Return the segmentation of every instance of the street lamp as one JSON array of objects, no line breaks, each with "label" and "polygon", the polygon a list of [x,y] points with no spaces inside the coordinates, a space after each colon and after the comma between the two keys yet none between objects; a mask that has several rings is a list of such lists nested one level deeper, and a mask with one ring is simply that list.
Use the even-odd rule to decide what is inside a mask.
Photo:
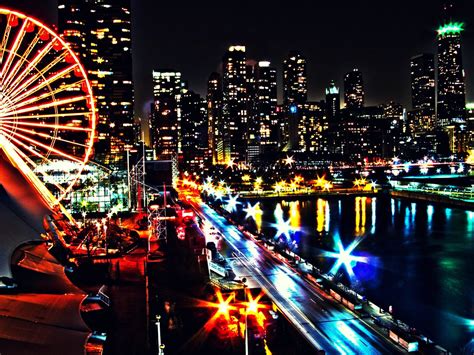
[{"label": "street lamp", "polygon": [[156,315],[156,320],[155,324],[157,327],[157,341],[158,355],[164,355],[164,344],[161,343],[161,332],[160,321],[161,317],[160,315]]},{"label": "street lamp", "polygon": [[[246,308],[245,311],[245,355],[248,355],[249,353],[248,334],[248,308]],[[246,305],[247,303],[247,287],[246,283],[247,279],[244,277],[243,279],[242,277],[242,282],[244,289],[244,299]]]}]

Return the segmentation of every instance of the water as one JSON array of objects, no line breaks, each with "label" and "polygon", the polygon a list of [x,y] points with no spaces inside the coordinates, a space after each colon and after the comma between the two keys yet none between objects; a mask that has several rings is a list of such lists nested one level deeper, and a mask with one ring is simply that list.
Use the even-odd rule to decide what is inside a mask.
[{"label": "water", "polygon": [[[339,279],[352,284],[354,288],[385,309],[392,305],[394,316],[400,319],[451,351],[458,351],[474,337],[474,212],[440,206],[427,203],[393,199],[386,197],[350,197],[341,199],[329,199],[282,201],[268,200],[260,202],[261,213],[244,221],[247,214],[241,209],[247,207],[245,201],[237,213],[239,219],[253,228],[273,236],[278,232],[289,232],[291,239],[297,242],[297,252],[304,257],[311,260],[326,272],[333,271]],[[340,254],[338,239],[344,250],[352,244],[356,246],[351,255],[358,256],[357,260],[348,260],[347,267],[344,263],[337,269],[333,268],[336,261],[333,254]]]}]

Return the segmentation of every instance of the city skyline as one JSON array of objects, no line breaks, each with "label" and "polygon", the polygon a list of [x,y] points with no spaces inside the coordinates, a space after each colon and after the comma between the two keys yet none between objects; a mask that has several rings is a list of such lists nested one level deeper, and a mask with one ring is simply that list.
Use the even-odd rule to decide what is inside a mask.
[{"label": "city skyline", "polygon": [[[367,105],[381,104],[393,100],[411,108],[410,71],[410,58],[423,52],[436,53],[436,30],[441,21],[439,16],[440,2],[421,1],[414,4],[405,1],[391,8],[369,1],[357,4],[345,3],[343,7],[329,4],[309,5],[301,8],[301,13],[290,16],[266,3],[259,3],[251,8],[244,6],[227,18],[224,11],[210,3],[199,6],[193,5],[184,11],[165,4],[157,5],[150,2],[132,0],[132,23],[135,93],[135,115],[143,117],[153,99],[151,70],[166,67],[180,71],[191,89],[205,97],[207,89],[207,78],[212,71],[221,71],[221,58],[227,47],[233,44],[245,45],[250,59],[270,61],[277,70],[280,103],[282,99],[282,64],[289,50],[298,50],[307,58],[309,99],[316,100],[324,98],[324,89],[332,79],[342,89],[344,74],[355,68],[360,70],[364,78]],[[466,30],[463,34],[463,53],[465,65],[468,102],[474,100],[472,88],[474,65],[474,46],[470,45],[472,34],[470,24],[474,23],[473,15],[468,10],[466,1],[459,1],[461,20],[466,22]],[[26,9],[35,16],[50,22],[56,22],[56,0],[44,1],[40,9],[35,1],[6,1],[4,6]],[[173,13],[181,15],[180,20],[172,16],[159,16],[159,13]],[[325,13],[336,16],[323,16],[319,13]],[[257,14],[261,14],[265,17],[261,20]]]}]

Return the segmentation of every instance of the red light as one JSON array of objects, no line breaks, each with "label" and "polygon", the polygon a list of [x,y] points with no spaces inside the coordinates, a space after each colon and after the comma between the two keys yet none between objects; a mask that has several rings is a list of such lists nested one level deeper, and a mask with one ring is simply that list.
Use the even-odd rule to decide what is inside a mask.
[{"label": "red light", "polygon": [[48,41],[50,37],[49,33],[46,30],[42,29],[41,29],[39,33],[39,36],[42,41]]},{"label": "red light", "polygon": [[74,58],[71,54],[67,54],[65,58],[65,61],[69,64],[74,64],[75,62]]},{"label": "red light", "polygon": [[53,45],[53,49],[56,51],[60,51],[63,47],[60,41],[56,40],[57,41],[54,41]]},{"label": "red light", "polygon": [[77,77],[82,77],[82,73],[80,68],[78,67],[77,66],[74,70],[74,75]]},{"label": "red light", "polygon": [[192,211],[183,211],[182,213],[182,217],[183,219],[188,218],[192,218],[190,219],[194,218],[194,212]]},{"label": "red light", "polygon": [[179,226],[177,229],[177,235],[178,239],[183,240],[185,239],[185,228],[183,226]]},{"label": "red light", "polygon": [[35,27],[34,23],[30,22],[28,22],[25,29],[25,32],[30,33],[34,31],[35,29]]},{"label": "red light", "polygon": [[16,15],[10,14],[9,19],[9,24],[11,27],[15,27],[18,26],[18,17]]}]

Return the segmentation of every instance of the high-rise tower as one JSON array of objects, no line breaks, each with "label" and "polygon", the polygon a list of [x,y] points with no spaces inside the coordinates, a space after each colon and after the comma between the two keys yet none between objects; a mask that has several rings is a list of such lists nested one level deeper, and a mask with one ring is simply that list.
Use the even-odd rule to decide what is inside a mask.
[{"label": "high-rise tower", "polygon": [[332,80],[330,83],[329,87],[326,88],[326,111],[329,122],[334,122],[335,119],[339,119],[340,107],[340,97],[339,88],[336,86],[334,81]]},{"label": "high-rise tower", "polygon": [[284,104],[288,106],[293,103],[302,104],[307,101],[307,83],[306,60],[298,51],[290,51],[288,58],[284,61],[283,66]]},{"label": "high-rise tower", "polygon": [[170,69],[161,69],[153,72],[153,80],[154,102],[152,108],[152,112],[150,125],[153,147],[160,159],[172,159],[178,156],[181,151],[181,98],[182,84],[181,73]]},{"label": "high-rise tower", "polygon": [[246,72],[246,50],[245,46],[235,45],[229,47],[223,59],[223,92],[224,144],[225,158],[227,161],[232,160],[237,162],[246,160],[247,142],[248,102]]},{"label": "high-rise tower", "polygon": [[212,156],[212,164],[224,164],[226,160],[224,150],[224,144],[223,140],[224,134],[224,127],[222,113],[222,79],[220,74],[213,72],[208,79],[207,102],[208,132],[208,147]]},{"label": "high-rise tower", "polygon": [[278,124],[276,116],[277,100],[277,84],[276,69],[270,66],[270,62],[266,61],[259,61],[256,73],[256,105],[255,114],[256,112],[261,148],[261,152],[264,153],[267,151],[276,150],[278,143]]},{"label": "high-rise tower", "polygon": [[438,122],[439,126],[444,128],[449,126],[461,124],[465,119],[465,89],[463,63],[462,58],[461,35],[464,28],[464,24],[460,22],[455,22],[455,15],[453,2],[446,2],[443,7],[443,21],[437,32],[438,62]]},{"label": "high-rise tower", "polygon": [[365,96],[363,80],[362,73],[358,69],[354,69],[354,70],[346,74],[344,78],[344,95],[345,107],[349,109],[354,109],[363,108],[365,100]]},{"label": "high-rise tower", "polygon": [[428,53],[424,53],[411,58],[410,64],[411,76],[412,101],[413,115],[416,119],[415,130],[420,131],[431,131],[435,129],[436,96],[435,83],[435,59],[433,54]]},{"label": "high-rise tower", "polygon": [[106,0],[58,0],[58,23],[59,31],[83,60],[92,84],[97,103],[98,115],[96,154],[97,159],[104,162],[111,161],[112,154],[121,153],[135,144],[133,109],[134,96],[132,74],[131,35],[131,25],[130,0],[120,0],[116,1]]}]

